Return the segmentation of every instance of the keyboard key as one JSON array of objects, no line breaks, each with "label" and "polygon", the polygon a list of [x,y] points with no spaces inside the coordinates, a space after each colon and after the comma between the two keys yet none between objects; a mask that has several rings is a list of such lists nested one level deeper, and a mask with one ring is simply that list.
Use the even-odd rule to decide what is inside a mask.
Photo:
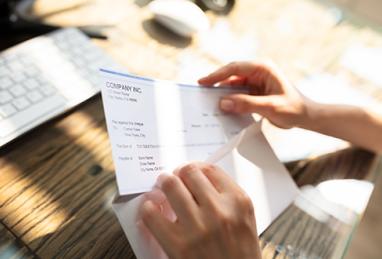
[{"label": "keyboard key", "polygon": [[0,105],[0,113],[1,117],[6,118],[15,113],[16,111],[16,110],[13,106],[12,104],[7,104],[3,105]]},{"label": "keyboard key", "polygon": [[88,61],[86,62],[89,62],[97,60],[97,59],[99,56],[97,52],[89,51],[87,51],[83,53],[83,57]]},{"label": "keyboard key", "polygon": [[93,88],[98,89],[100,89],[100,80],[96,77],[90,77],[89,79],[93,87]]},{"label": "keyboard key", "polygon": [[39,91],[35,90],[35,91],[30,92],[26,95],[29,100],[34,103],[40,101],[43,97],[43,96]]},{"label": "keyboard key", "polygon": [[[106,63],[110,60],[101,50],[91,43],[89,39],[80,32],[74,29],[65,29],[44,36],[43,39],[39,38],[33,39],[32,49],[28,47],[28,43],[14,47],[12,51],[7,51],[0,53],[0,146],[6,143],[19,135],[49,119],[55,115],[96,94],[99,90],[98,67],[110,67],[97,65]],[[70,107],[67,106],[66,98],[74,98],[68,101]],[[77,88],[81,96],[75,97]]]},{"label": "keyboard key", "polygon": [[22,63],[18,61],[13,61],[9,63],[8,64],[8,68],[12,71],[18,71],[23,69],[24,67]]},{"label": "keyboard key", "polygon": [[14,82],[19,83],[23,82],[26,78],[25,74],[21,72],[17,71],[19,72],[15,72],[10,75],[10,76]]},{"label": "keyboard key", "polygon": [[31,128],[34,126],[40,124],[35,121],[43,115],[47,117],[47,115],[52,113],[58,110],[63,110],[65,106],[65,100],[63,97],[55,95],[29,107],[29,108],[23,111],[17,113],[5,120],[0,121],[0,137],[5,137],[16,131],[26,127]]},{"label": "keyboard key", "polygon": [[67,51],[69,48],[70,50],[70,45],[64,40],[62,41],[58,40],[57,39],[56,44],[60,49]]},{"label": "keyboard key", "polygon": [[19,110],[23,110],[24,109],[30,105],[30,103],[25,97],[22,97],[18,98],[13,101],[13,105]]},{"label": "keyboard key", "polygon": [[28,66],[32,65],[33,61],[33,58],[26,53],[20,58],[20,60],[23,64],[24,66]]},{"label": "keyboard key", "polygon": [[0,89],[5,89],[11,86],[13,83],[9,78],[5,77],[1,78],[0,79]]},{"label": "keyboard key", "polygon": [[9,63],[14,61],[17,60],[17,54],[15,53],[5,53],[1,56],[4,58],[5,62]]},{"label": "keyboard key", "polygon": [[36,75],[40,74],[40,72],[38,68],[34,66],[30,66],[32,67],[28,67],[25,71],[25,72],[28,76],[32,77]]},{"label": "keyboard key", "polygon": [[56,91],[57,90],[53,87],[49,85],[45,85],[39,88],[42,93],[46,96],[49,96],[55,93]]},{"label": "keyboard key", "polygon": [[8,76],[10,72],[8,68],[2,65],[1,67],[0,65],[0,77],[4,76]]},{"label": "keyboard key", "polygon": [[0,104],[4,104],[8,102],[14,98],[6,91],[0,91]]},{"label": "keyboard key", "polygon": [[25,88],[24,88],[20,85],[16,85],[8,90],[10,91],[8,92],[11,92],[13,96],[14,95],[16,97],[18,97],[24,95],[26,92]]},{"label": "keyboard key", "polygon": [[33,78],[28,78],[30,79],[25,80],[23,83],[26,88],[32,90],[30,89],[34,89],[38,87],[39,85],[38,81],[37,80]]},{"label": "keyboard key", "polygon": [[50,80],[49,80],[43,76],[39,76],[41,77],[35,77],[35,78],[37,81],[39,86],[46,85],[46,84],[50,84]]},{"label": "keyboard key", "polygon": [[66,33],[53,33],[51,37],[54,39],[57,44],[63,43],[61,44],[67,43],[67,37]]},{"label": "keyboard key", "polygon": [[76,65],[74,66],[77,66],[79,68],[84,68],[82,67],[86,66],[86,62],[82,59],[74,58],[73,57],[71,61]]},{"label": "keyboard key", "polygon": [[71,51],[74,55],[81,56],[84,54],[83,49],[77,46],[73,48],[72,47]]}]

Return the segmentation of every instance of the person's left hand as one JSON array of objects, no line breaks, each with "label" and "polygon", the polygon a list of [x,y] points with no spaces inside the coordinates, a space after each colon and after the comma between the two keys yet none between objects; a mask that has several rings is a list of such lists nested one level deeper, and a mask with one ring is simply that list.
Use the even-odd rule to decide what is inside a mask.
[{"label": "person's left hand", "polygon": [[218,258],[261,258],[253,206],[251,200],[233,180],[218,167],[203,163],[192,163],[177,169],[173,175],[159,175],[157,185],[166,198],[176,215],[176,221],[171,221],[162,214],[157,204],[149,199],[142,204],[141,213],[143,222],[153,235],[170,258],[207,258],[211,259]]}]

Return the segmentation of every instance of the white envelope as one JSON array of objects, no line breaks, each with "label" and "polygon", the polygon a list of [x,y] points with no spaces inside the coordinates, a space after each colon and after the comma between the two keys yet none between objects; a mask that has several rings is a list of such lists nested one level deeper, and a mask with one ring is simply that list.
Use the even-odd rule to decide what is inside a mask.
[{"label": "white envelope", "polygon": [[[258,234],[261,234],[271,223],[274,219],[282,213],[293,201],[298,194],[299,190],[286,169],[276,157],[273,151],[261,131],[261,123],[254,123],[253,125],[245,129],[208,159],[206,161],[218,165],[228,173],[246,192],[250,196],[255,208]],[[144,226],[139,217],[138,209],[145,196],[141,195],[125,196],[120,197],[118,194],[113,202],[113,208],[137,258],[147,259],[154,258],[168,258],[157,242]]]}]

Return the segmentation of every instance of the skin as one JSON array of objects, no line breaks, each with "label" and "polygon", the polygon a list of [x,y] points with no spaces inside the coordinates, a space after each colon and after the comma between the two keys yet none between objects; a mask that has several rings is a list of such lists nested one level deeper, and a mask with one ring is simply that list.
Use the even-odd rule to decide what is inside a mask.
[{"label": "skin", "polygon": [[357,107],[345,105],[328,105],[315,102],[305,97],[301,94],[291,84],[281,72],[272,63],[233,62],[219,69],[206,77],[199,80],[200,85],[210,86],[214,85],[245,86],[249,88],[250,94],[235,94],[224,97],[220,102],[220,108],[226,112],[239,114],[252,113],[258,113],[266,118],[275,125],[281,128],[286,128],[299,127],[343,139],[348,141],[358,146],[368,149],[377,153],[382,153],[382,116],[381,111],[377,111],[367,110]]},{"label": "skin", "polygon": [[[144,202],[141,208],[142,219],[144,223],[160,244],[170,258],[183,258],[187,259],[206,258],[216,259],[221,258],[261,258],[253,206],[251,201],[245,193],[231,178],[218,167],[203,163],[192,163],[177,169],[172,176],[163,174],[158,177],[157,189],[150,193],[146,194],[148,200]],[[172,221],[162,214],[160,207],[153,197],[158,197],[158,192],[164,196],[177,216],[176,220]]]},{"label": "skin", "polygon": [[[147,199],[141,207],[142,218],[144,223],[157,240],[170,258],[261,258],[256,228],[256,224],[253,206],[246,194],[218,167],[203,163],[192,163],[176,170],[173,175],[163,175],[159,176],[156,189],[146,194]],[[382,154],[382,115],[376,112],[355,107],[342,105],[327,105],[316,103],[300,94],[274,65],[269,63],[234,62],[219,69],[206,77],[199,80],[200,84],[206,86],[247,86],[250,94],[235,94],[226,96],[220,100],[220,107],[223,111],[236,114],[258,113],[277,126],[283,128],[299,127],[344,139],[367,149],[377,152]],[[172,220],[162,212],[163,205],[170,208],[177,216]]]}]

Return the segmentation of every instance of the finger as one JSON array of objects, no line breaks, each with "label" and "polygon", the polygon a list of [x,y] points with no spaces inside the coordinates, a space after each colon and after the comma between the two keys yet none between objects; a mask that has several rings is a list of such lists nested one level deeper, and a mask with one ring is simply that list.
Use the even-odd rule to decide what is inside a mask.
[{"label": "finger", "polygon": [[151,200],[147,200],[142,204],[141,209],[142,221],[165,251],[169,251],[171,248],[174,242],[175,225],[161,215],[159,209]]},{"label": "finger", "polygon": [[203,173],[219,193],[229,192],[240,189],[240,188],[228,174],[219,167],[212,164],[204,163],[200,163],[200,169],[201,167]]},{"label": "finger", "polygon": [[159,189],[158,188],[154,188],[153,190],[144,194],[146,200],[150,200],[155,204],[156,204],[164,217],[173,222],[176,220],[176,216],[164,193]]},{"label": "finger", "polygon": [[217,191],[207,177],[203,173],[199,167],[197,163],[192,163],[177,169],[174,173],[176,175],[183,181],[185,185],[194,197],[199,205],[210,204],[214,200],[218,193]]},{"label": "finger", "polygon": [[172,222],[175,222],[177,219],[176,215],[171,206],[168,200],[166,199],[161,205],[162,213],[164,216],[166,218]]},{"label": "finger", "polygon": [[255,96],[244,94],[234,94],[225,96],[221,99],[219,105],[220,109],[226,112],[240,114],[257,113],[264,116],[272,109],[274,105],[272,100],[272,96]]},{"label": "finger", "polygon": [[179,177],[172,175],[165,175],[163,174],[158,177],[157,183],[158,187],[162,190],[175,213],[179,221],[192,222],[194,219],[197,210],[197,206],[196,202],[189,191],[180,179]]},{"label": "finger", "polygon": [[258,66],[256,64],[248,62],[233,62],[219,69],[207,76],[203,78],[199,79],[198,83],[202,85],[213,85],[228,78],[233,75],[237,76],[246,77],[250,76]]},{"label": "finger", "polygon": [[150,200],[154,202],[154,203],[159,205],[165,202],[166,198],[163,192],[159,189],[155,187],[154,187],[152,191],[145,193],[144,195],[147,200]]},{"label": "finger", "polygon": [[218,86],[228,86],[232,87],[243,86],[243,88],[246,84],[247,79],[243,77],[231,76],[231,77],[218,83]]}]

